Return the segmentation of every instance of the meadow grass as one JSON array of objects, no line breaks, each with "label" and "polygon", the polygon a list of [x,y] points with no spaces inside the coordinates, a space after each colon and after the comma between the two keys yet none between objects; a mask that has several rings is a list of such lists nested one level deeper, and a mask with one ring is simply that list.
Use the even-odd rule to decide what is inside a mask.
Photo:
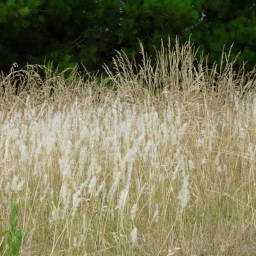
[{"label": "meadow grass", "polygon": [[[1,197],[0,212],[1,222],[0,230],[7,230],[12,202],[19,202],[18,227],[23,233],[20,256],[59,255],[197,255],[255,255],[256,247],[255,215],[256,211],[256,135],[255,131],[256,119],[255,70],[245,73],[242,69],[236,73],[233,69],[233,63],[228,63],[228,55],[223,54],[223,67],[209,69],[203,59],[196,60],[194,48],[188,43],[182,46],[177,44],[173,49],[170,45],[161,49],[155,62],[146,56],[141,46],[141,53],[144,58],[140,65],[128,60],[124,54],[118,54],[115,60],[116,73],[105,67],[108,77],[103,79],[92,76],[82,76],[74,69],[67,79],[63,74],[52,74],[43,66],[28,66],[26,70],[18,71],[11,70],[9,74],[0,76],[1,91],[0,106],[0,191]],[[47,73],[43,79],[39,74],[41,68]],[[18,91],[14,88],[15,82],[20,85]]]}]

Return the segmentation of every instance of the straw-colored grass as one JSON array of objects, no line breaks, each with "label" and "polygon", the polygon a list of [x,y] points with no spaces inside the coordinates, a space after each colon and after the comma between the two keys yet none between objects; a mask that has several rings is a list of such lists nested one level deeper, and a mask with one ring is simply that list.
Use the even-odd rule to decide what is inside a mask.
[{"label": "straw-colored grass", "polygon": [[[45,78],[39,77],[40,66],[29,66],[27,70],[16,72],[12,69],[10,74],[0,76],[0,82],[2,89],[0,101],[0,193],[1,197],[0,216],[4,221],[0,225],[0,231],[8,228],[9,215],[12,202],[19,202],[18,226],[24,234],[21,250],[21,256],[68,255],[165,255],[195,255],[199,256],[218,255],[256,255],[256,229],[255,225],[256,203],[256,124],[255,71],[235,73],[223,54],[223,67],[218,74],[215,68],[209,69],[199,60],[195,70],[195,52],[189,43],[181,47],[177,44],[174,48],[162,48],[154,65],[141,49],[145,60],[140,66],[130,62],[124,55],[119,54],[115,60],[117,72],[113,73],[105,67],[109,77],[104,80],[92,77],[82,77],[74,70],[67,79],[61,74],[52,75],[46,70]],[[15,93],[13,83],[20,83],[19,90]],[[217,87],[212,87],[215,78]],[[111,83],[115,90],[108,88]]]}]

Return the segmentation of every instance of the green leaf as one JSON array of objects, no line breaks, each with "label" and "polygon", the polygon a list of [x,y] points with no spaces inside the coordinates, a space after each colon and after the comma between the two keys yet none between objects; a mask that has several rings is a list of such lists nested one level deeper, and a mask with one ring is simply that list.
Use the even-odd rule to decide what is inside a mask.
[{"label": "green leaf", "polygon": [[43,15],[39,15],[37,18],[39,23],[43,23],[45,21],[45,17]]},{"label": "green leaf", "polygon": [[27,20],[23,20],[21,23],[21,25],[23,28],[27,28],[30,24],[31,23]]},{"label": "green leaf", "polygon": [[0,237],[2,237],[9,231],[7,230],[0,232]]},{"label": "green leaf", "polygon": [[8,0],[6,4],[8,7],[12,7],[15,6],[15,0]]},{"label": "green leaf", "polygon": [[[31,11],[35,11],[40,5],[41,4],[39,0],[27,0],[27,6],[31,9],[33,10]],[[45,1],[41,1],[42,3]]]},{"label": "green leaf", "polygon": [[19,14],[23,17],[28,16],[30,13],[30,9],[28,7],[24,7],[20,9],[19,10]]},{"label": "green leaf", "polygon": [[4,247],[4,243],[2,242],[0,245],[0,254],[2,252]]},{"label": "green leaf", "polygon": [[17,219],[18,207],[18,203],[13,203],[12,205],[10,219],[10,228],[8,232],[8,236],[7,240],[8,244],[8,256],[18,256],[21,245],[22,237],[22,233],[21,231],[17,229]]},{"label": "green leaf", "polygon": [[5,8],[3,8],[5,7],[0,5],[0,23],[4,22],[6,18],[6,13],[7,13]]}]

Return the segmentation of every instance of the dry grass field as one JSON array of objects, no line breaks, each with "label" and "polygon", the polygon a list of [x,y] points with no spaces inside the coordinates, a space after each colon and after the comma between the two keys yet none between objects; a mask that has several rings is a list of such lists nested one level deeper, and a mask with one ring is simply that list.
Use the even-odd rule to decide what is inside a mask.
[{"label": "dry grass field", "polygon": [[[155,66],[142,50],[144,60],[141,65],[130,62],[124,55],[118,54],[115,60],[116,74],[105,67],[109,78],[103,79],[87,75],[83,77],[74,69],[68,78],[61,74],[50,74],[45,67],[29,66],[25,71],[13,71],[0,77],[1,92],[0,103],[0,219],[0,231],[8,228],[11,204],[19,202],[18,225],[23,234],[20,256],[74,256],[97,255],[208,256],[229,256],[255,255],[256,249],[256,95],[254,89],[256,85],[256,70],[246,73],[241,69],[237,74],[233,70],[233,63],[228,63],[228,55],[223,55],[223,66],[219,72],[204,65],[202,58],[194,69],[195,51],[189,43],[181,46],[161,48]],[[38,75],[41,69],[47,70],[44,79]],[[18,91],[13,90],[15,82],[20,84]],[[216,80],[214,91],[212,86],[214,76]],[[7,246],[2,254],[7,256]]]}]

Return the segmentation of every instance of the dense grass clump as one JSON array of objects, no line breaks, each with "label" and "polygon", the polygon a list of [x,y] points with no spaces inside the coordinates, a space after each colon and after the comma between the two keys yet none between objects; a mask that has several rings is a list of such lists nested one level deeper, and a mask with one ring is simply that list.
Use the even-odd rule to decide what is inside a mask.
[{"label": "dense grass clump", "polygon": [[[31,66],[21,72],[11,71],[8,75],[0,77],[2,91],[0,101],[0,192],[1,196],[0,215],[3,220],[0,230],[8,229],[9,212],[14,201],[19,203],[18,226],[24,233],[20,255],[170,255],[254,255],[256,250],[255,229],[256,194],[255,183],[256,135],[255,131],[256,119],[255,70],[245,74],[242,69],[236,73],[232,68],[233,64],[228,62],[228,56],[223,55],[223,67],[209,69],[203,60],[196,60],[193,46],[188,45],[163,48],[158,54],[158,58],[152,62],[142,50],[144,61],[139,65],[128,60],[124,54],[118,54],[115,60],[116,74],[105,67],[108,78],[82,76],[74,70],[67,79],[64,74],[50,74],[45,67]],[[44,70],[45,77],[39,76],[39,70]]]}]

